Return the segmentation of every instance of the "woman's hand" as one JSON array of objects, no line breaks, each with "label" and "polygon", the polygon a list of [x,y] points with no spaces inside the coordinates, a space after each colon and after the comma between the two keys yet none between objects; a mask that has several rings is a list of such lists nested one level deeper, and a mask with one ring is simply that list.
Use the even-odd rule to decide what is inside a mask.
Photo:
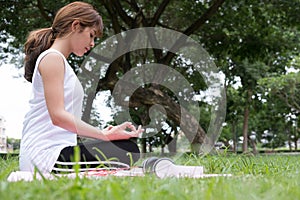
[{"label": "woman's hand", "polygon": [[116,126],[111,126],[111,125],[104,129],[102,131],[107,140],[118,140],[129,139],[133,137],[137,137],[145,130],[139,126],[137,130],[136,127],[129,122],[125,122],[121,124]]}]

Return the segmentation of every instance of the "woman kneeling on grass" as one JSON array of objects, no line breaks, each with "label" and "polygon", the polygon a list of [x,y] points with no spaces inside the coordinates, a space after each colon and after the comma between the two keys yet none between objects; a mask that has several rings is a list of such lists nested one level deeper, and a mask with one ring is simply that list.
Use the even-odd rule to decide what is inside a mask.
[{"label": "woman kneeling on grass", "polygon": [[[94,46],[94,39],[102,35],[103,26],[101,17],[95,9],[89,4],[81,2],[73,2],[60,9],[56,15],[51,28],[47,28],[34,31],[30,33],[25,44],[25,78],[32,83],[32,96],[29,102],[30,106],[30,110],[25,116],[21,142],[20,157],[19,163],[21,171],[34,171],[35,167],[41,172],[52,172],[53,168],[58,166],[57,163],[73,161],[74,155],[74,146],[79,146],[80,150],[80,161],[98,161],[113,158],[117,158],[119,162],[130,164],[131,158],[135,163],[139,158],[139,150],[137,144],[130,139],[136,137],[144,131],[140,126],[136,129],[129,121],[117,126],[110,126],[102,131],[80,120],[83,100],[83,89],[77,77],[68,63],[66,59],[72,53],[78,56],[82,56]],[[86,143],[77,144],[77,135],[93,139]],[[132,157],[128,156],[128,152],[132,154]]]}]

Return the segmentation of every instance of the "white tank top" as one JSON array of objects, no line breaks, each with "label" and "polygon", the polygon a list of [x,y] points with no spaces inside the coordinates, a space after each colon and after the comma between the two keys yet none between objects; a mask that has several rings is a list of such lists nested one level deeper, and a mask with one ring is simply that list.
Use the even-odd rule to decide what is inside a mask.
[{"label": "white tank top", "polygon": [[21,142],[19,163],[21,171],[34,171],[34,167],[36,167],[42,172],[51,172],[54,165],[62,149],[68,146],[75,146],[77,143],[77,135],[74,133],[53,125],[48,112],[45,100],[43,84],[41,74],[39,73],[38,66],[42,58],[49,53],[57,53],[63,57],[65,70],[64,79],[64,102],[65,110],[71,113],[77,118],[81,118],[83,98],[83,89],[75,73],[63,55],[58,51],[54,49],[49,49],[41,53],[36,62],[35,68],[32,79],[32,94],[29,103],[30,107],[29,111],[25,116],[23,127]]}]

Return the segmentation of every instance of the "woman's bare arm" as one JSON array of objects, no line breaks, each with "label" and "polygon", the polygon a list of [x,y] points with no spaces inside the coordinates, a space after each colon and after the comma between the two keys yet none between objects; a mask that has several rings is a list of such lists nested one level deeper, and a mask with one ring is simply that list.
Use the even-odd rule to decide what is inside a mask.
[{"label": "woman's bare arm", "polygon": [[[126,122],[120,125],[105,130],[101,130],[86,123],[65,110],[64,103],[64,62],[60,55],[53,53],[49,53],[42,59],[39,65],[39,71],[43,79],[44,91],[47,107],[49,114],[53,124],[67,130],[75,133],[81,136],[105,140],[109,140],[128,139],[132,137],[137,137],[143,130],[140,126],[137,130],[130,122]],[[130,131],[125,130],[130,128]]]}]

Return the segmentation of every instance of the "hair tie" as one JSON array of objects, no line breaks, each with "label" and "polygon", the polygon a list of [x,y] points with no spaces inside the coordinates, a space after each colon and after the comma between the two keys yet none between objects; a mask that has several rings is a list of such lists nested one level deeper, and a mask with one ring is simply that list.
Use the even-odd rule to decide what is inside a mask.
[{"label": "hair tie", "polygon": [[55,33],[55,29],[51,26],[50,28],[53,33]]},{"label": "hair tie", "polygon": [[52,27],[50,27],[51,32],[53,40],[55,37],[56,39],[56,32],[54,28]]},{"label": "hair tie", "polygon": [[57,34],[57,30],[55,28],[51,27],[50,28],[53,35]]}]

